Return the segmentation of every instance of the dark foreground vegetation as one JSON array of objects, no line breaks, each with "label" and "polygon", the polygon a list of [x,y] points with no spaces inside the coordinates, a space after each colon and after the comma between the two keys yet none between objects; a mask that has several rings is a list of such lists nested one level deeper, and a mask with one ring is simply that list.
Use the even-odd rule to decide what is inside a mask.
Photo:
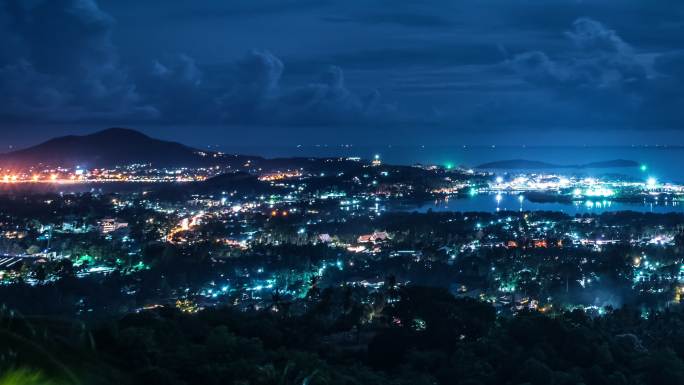
[{"label": "dark foreground vegetation", "polygon": [[[684,314],[677,309],[645,314],[626,308],[608,311],[603,317],[591,318],[580,310],[549,315],[536,312],[522,312],[511,318],[497,317],[491,305],[466,298],[456,298],[442,289],[405,286],[385,288],[372,303],[357,301],[351,288],[329,289],[313,293],[300,304],[284,304],[274,298],[273,305],[265,309],[241,312],[228,308],[210,309],[191,314],[171,308],[159,308],[91,324],[59,318],[25,317],[6,309],[0,322],[0,384],[122,384],[159,385],[280,384],[572,384],[602,385],[639,384],[684,384]],[[292,311],[293,306],[303,306],[306,310],[294,316]]]}]

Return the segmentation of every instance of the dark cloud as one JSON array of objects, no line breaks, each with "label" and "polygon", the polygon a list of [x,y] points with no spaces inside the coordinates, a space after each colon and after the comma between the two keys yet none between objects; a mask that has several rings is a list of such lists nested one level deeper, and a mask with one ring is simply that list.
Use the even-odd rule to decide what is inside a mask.
[{"label": "dark cloud", "polygon": [[342,16],[329,16],[322,18],[326,21],[340,23],[347,23],[351,22],[365,24],[394,24],[408,27],[435,28],[449,26],[455,24],[452,20],[437,14],[422,13],[420,12],[400,12],[378,13]]},{"label": "dark cloud", "polygon": [[202,82],[202,72],[198,67],[194,59],[184,54],[180,54],[170,59],[171,63],[163,63],[157,60],[154,64],[152,75],[161,79],[167,83],[194,86],[199,86]]},{"label": "dark cloud", "polygon": [[[592,19],[580,18],[573,23],[571,29],[564,34],[572,44],[572,49],[552,57],[543,51],[531,51],[516,55],[505,63],[508,67],[539,91],[552,92],[551,100],[541,101],[540,110],[551,111],[563,120],[563,124],[572,123],[577,127],[617,127],[646,130],[669,129],[681,129],[684,124],[684,118],[681,113],[684,103],[682,88],[684,84],[684,55],[681,51],[656,54],[642,54],[620,37],[617,32]],[[531,121],[529,115],[523,115]]]},{"label": "dark cloud", "polygon": [[54,0],[33,2],[4,0],[0,11],[3,15],[5,33],[0,39],[3,45],[15,47],[11,55],[5,54],[0,65],[0,85],[3,90],[11,90],[0,94],[0,113],[8,119],[33,119],[38,116],[46,120],[108,119],[120,116],[140,117],[153,116],[155,110],[140,103],[140,98],[126,72],[119,64],[118,57],[110,38],[113,20],[91,0]]},{"label": "dark cloud", "polygon": [[565,35],[570,40],[573,48],[554,58],[541,51],[524,52],[513,57],[505,63],[525,80],[539,89],[552,91],[556,99],[556,104],[551,106],[550,110],[554,111],[566,121],[576,120],[566,118],[571,112],[581,116],[580,120],[585,126],[594,127],[609,124],[616,125],[625,124],[634,125],[645,100],[648,96],[651,81],[648,75],[648,61],[636,54],[635,50],[613,31],[596,20],[582,18],[575,21]]},{"label": "dark cloud", "polygon": [[595,91],[600,90],[610,90],[616,88],[625,90],[634,84],[643,81],[646,77],[646,65],[638,59],[633,49],[618,36],[614,31],[607,28],[602,24],[594,20],[584,18],[574,21],[572,29],[565,33],[574,44],[576,50],[556,60],[550,59],[546,53],[539,51],[526,52],[513,57],[508,64],[527,80],[537,85],[553,87],[562,91],[570,89],[574,91],[581,90]]},{"label": "dark cloud", "polygon": [[338,67],[332,66],[325,71],[317,82],[284,91],[273,106],[274,115],[283,121],[296,125],[348,125],[353,124],[360,125],[397,123],[395,107],[380,102],[380,93],[376,90],[371,91],[364,96],[360,96],[352,92],[346,87],[342,70]]},{"label": "dark cloud", "polygon": [[684,115],[681,113],[684,108],[684,94],[682,91],[684,88],[684,51],[678,51],[658,56],[655,60],[653,65],[656,76],[649,83],[643,106],[640,122],[645,125],[651,128],[671,128],[680,129],[684,128]]},{"label": "dark cloud", "polygon": [[342,68],[332,66],[318,76],[317,80],[305,85],[290,87],[283,87],[280,82],[284,67],[281,61],[270,53],[265,51],[252,51],[235,66],[234,86],[221,100],[221,104],[228,113],[224,116],[227,122],[303,125],[332,125],[382,123],[391,122],[393,107],[379,103],[380,96],[376,90],[371,91],[365,96],[360,96],[350,91],[345,84]]},{"label": "dark cloud", "polygon": [[[254,17],[284,13],[303,10],[309,10],[326,6],[331,1],[323,0],[235,0],[227,2],[214,3],[209,6],[205,3],[198,1],[192,2],[180,1],[177,7],[171,7],[170,17],[177,19],[206,21],[208,19],[229,19],[249,17]],[[169,1],[161,1],[157,6],[161,7],[169,5]]]},{"label": "dark cloud", "polygon": [[317,67],[336,64],[342,65],[346,68],[369,70],[380,70],[387,72],[399,69],[420,66],[443,67],[465,65],[489,65],[499,63],[504,57],[500,49],[497,45],[491,43],[425,43],[395,48],[389,47],[383,47],[372,50],[362,50],[324,55],[314,59],[293,60],[289,68],[294,71],[301,72],[307,72]]},{"label": "dark cloud", "polygon": [[565,33],[571,39],[578,49],[591,53],[606,54],[604,53],[623,55],[633,55],[633,49],[628,45],[617,35],[615,31],[607,28],[599,22],[588,18],[581,18],[574,21],[572,29]]},{"label": "dark cloud", "polygon": [[305,85],[282,87],[281,82],[284,66],[280,59],[266,51],[255,50],[227,66],[221,77],[213,78],[204,73],[194,59],[187,55],[173,55],[154,61],[150,68],[133,72],[134,77],[119,62],[119,57],[111,39],[114,20],[90,0],[48,0],[29,4],[19,1],[4,1],[3,20],[12,20],[6,26],[12,32],[1,39],[22,48],[10,59],[5,59],[0,68],[0,86],[5,91],[0,98],[0,112],[7,117],[19,120],[34,119],[37,115],[48,121],[96,121],[103,120],[135,122],[144,121],[217,124],[240,124],[335,125],[353,122],[359,124],[382,121],[389,108],[379,103],[377,92],[369,92],[369,97],[358,96],[345,87],[341,68],[333,67],[325,72],[319,80]]},{"label": "dark cloud", "polygon": [[205,92],[200,92],[205,82],[205,76],[193,58],[183,54],[169,56],[163,60],[157,60],[147,69],[136,76],[139,92],[146,102],[153,106],[158,113],[158,120],[167,123],[178,121],[184,122],[193,121],[206,121],[212,112],[212,105],[214,101],[211,96]]},{"label": "dark cloud", "polygon": [[318,0],[159,1],[131,2],[115,0],[0,0],[0,116],[5,123],[105,125],[248,127],[271,134],[283,130],[302,136],[309,133],[333,138],[342,126],[360,136],[373,127],[401,126],[408,142],[426,135],[436,139],[450,131],[455,138],[462,132],[499,134],[505,129],[533,135],[552,127],[582,130],[606,127],[642,129],[678,129],[684,126],[682,90],[684,61],[680,43],[684,40],[684,5],[681,1],[597,0],[593,1],[561,0],[538,1],[520,0],[464,1]]},{"label": "dark cloud", "polygon": [[504,22],[514,24],[518,31],[525,30],[539,31],[550,34],[554,34],[560,29],[581,18],[588,18],[599,20],[620,32],[620,36],[635,46],[664,50],[671,49],[679,46],[684,35],[684,26],[682,22],[684,15],[684,2],[677,0],[644,1],[638,0],[598,0],[592,1],[560,0],[533,2],[522,0],[512,0],[498,6],[497,11],[502,17]]},{"label": "dark cloud", "polygon": [[[280,81],[284,67],[282,61],[267,51],[255,51],[251,52],[237,62],[232,69],[230,83],[225,86],[229,89],[221,98],[220,103],[223,108],[223,119],[233,122],[247,123],[257,120],[267,119],[265,114],[270,107],[280,96]],[[269,119],[274,117],[270,115]]]},{"label": "dark cloud", "polygon": [[235,62],[228,64],[219,76],[207,77],[188,56],[183,55],[156,62],[152,70],[153,78],[141,82],[141,93],[161,111],[161,120],[173,122],[204,123],[219,123],[229,125],[284,125],[303,126],[310,125],[333,126],[353,123],[363,125],[372,123],[379,124],[392,122],[395,116],[393,107],[380,102],[380,94],[373,89],[363,96],[350,91],[345,85],[343,71],[338,67],[332,66],[314,78],[311,83],[303,85],[283,86],[281,80],[285,67],[281,60],[266,50],[253,50]]}]

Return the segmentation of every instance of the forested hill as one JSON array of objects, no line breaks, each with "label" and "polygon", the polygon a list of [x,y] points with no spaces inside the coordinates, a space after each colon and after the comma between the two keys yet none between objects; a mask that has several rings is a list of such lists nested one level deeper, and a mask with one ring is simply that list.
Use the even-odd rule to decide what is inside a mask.
[{"label": "forested hill", "polygon": [[195,314],[183,313],[173,307],[150,310],[90,325],[61,318],[31,317],[27,319],[5,310],[0,326],[2,374],[0,384],[176,385],[267,384],[324,384],[328,385],[371,384],[452,384],[485,385],[513,384],[602,385],[672,385],[684,383],[684,314],[678,310],[651,314],[645,320],[640,313],[629,309],[611,310],[599,318],[591,318],[579,310],[549,316],[536,312],[523,312],[512,318],[497,318],[491,305],[470,299],[457,299],[444,290],[419,287],[384,288],[373,305],[357,301],[356,289],[350,287],[312,292],[305,300],[307,311],[299,315],[291,314],[294,304],[283,303],[274,297],[272,307],[259,311],[238,312],[228,308],[205,310]]}]

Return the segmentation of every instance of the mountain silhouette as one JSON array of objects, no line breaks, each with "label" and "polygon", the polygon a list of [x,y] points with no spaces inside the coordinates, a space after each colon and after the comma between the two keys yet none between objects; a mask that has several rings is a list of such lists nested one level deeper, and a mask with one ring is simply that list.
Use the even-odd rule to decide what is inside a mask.
[{"label": "mountain silhouette", "polygon": [[[221,156],[217,153],[201,151],[179,143],[155,139],[135,130],[123,128],[110,128],[93,134],[77,136],[73,135],[55,138],[32,147],[0,155],[0,166],[7,168],[16,167],[25,168],[35,166],[65,167],[72,168],[77,166],[88,169],[138,164],[150,164],[154,167],[192,167],[215,164],[219,163]],[[229,160],[233,162],[242,160],[231,156]]]}]

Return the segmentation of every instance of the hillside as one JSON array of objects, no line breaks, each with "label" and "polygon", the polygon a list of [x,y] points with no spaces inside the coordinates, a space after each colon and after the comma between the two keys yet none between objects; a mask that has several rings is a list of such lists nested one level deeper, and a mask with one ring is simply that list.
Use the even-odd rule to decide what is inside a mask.
[{"label": "hillside", "polygon": [[110,167],[120,165],[149,163],[156,167],[191,166],[209,165],[217,162],[211,153],[204,156],[198,150],[179,143],[155,139],[137,131],[123,128],[111,128],[93,134],[78,136],[74,135],[55,138],[32,147],[0,155],[0,166],[10,168],[37,166],[37,165],[71,167],[80,166],[86,168]]}]

